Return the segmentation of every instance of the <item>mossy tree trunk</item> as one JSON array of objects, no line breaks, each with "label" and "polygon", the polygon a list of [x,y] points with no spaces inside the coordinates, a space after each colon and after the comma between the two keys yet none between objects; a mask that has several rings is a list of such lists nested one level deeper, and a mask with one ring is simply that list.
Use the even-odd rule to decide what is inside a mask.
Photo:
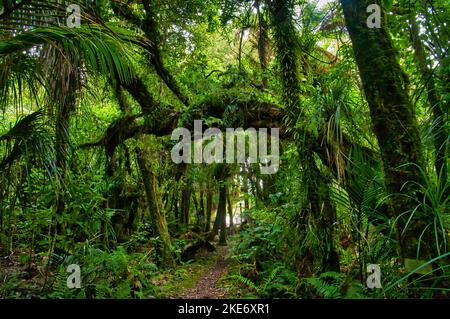
[{"label": "mossy tree trunk", "polygon": [[233,224],[233,208],[231,198],[232,188],[230,187],[227,192],[227,202],[228,212],[230,220],[230,229],[233,229],[234,225]]},{"label": "mossy tree trunk", "polygon": [[157,177],[149,166],[151,164],[148,159],[152,157],[145,149],[144,147],[137,147],[136,150],[137,161],[142,175],[145,192],[146,193],[148,209],[152,219],[152,223],[154,234],[160,237],[162,244],[160,251],[163,265],[170,267],[176,266],[173,254],[173,249],[170,236],[168,230],[166,218],[162,208],[161,196],[160,196]]},{"label": "mossy tree trunk", "polygon": [[192,193],[192,197],[194,205],[196,220],[197,226],[200,222],[200,210],[199,203],[197,197],[197,196],[195,189]]},{"label": "mossy tree trunk", "polygon": [[268,30],[267,22],[261,9],[259,0],[255,0],[255,5],[257,12],[258,22],[259,26],[258,45],[258,53],[260,64],[261,70],[263,74],[261,87],[265,89],[268,87],[267,64],[268,49],[267,48],[268,39],[267,28]]},{"label": "mossy tree trunk", "polygon": [[203,185],[200,185],[201,189],[199,193],[199,225],[201,228],[202,229],[204,228],[205,220],[205,211],[204,198],[204,194]]},{"label": "mossy tree trunk", "polygon": [[181,202],[182,212],[182,221],[184,225],[188,226],[189,224],[189,218],[191,199],[191,190],[190,185],[186,184],[183,189],[182,192],[182,199],[181,197],[182,203]]},{"label": "mossy tree trunk", "polygon": [[242,187],[242,191],[244,198],[244,207],[245,209],[249,209],[250,208],[249,201],[249,192],[248,194],[249,188],[249,181],[248,172],[245,165],[243,167],[242,179],[243,179]]},{"label": "mossy tree trunk", "polygon": [[445,115],[443,111],[441,100],[435,81],[433,72],[431,70],[428,65],[427,58],[421,38],[420,40],[419,28],[415,18],[409,20],[411,36],[411,41],[414,49],[415,61],[421,73],[423,82],[425,83],[428,103],[433,115],[433,123],[432,128],[435,153],[435,167],[438,178],[440,177],[442,185],[445,185],[447,181],[447,165],[446,154],[448,135],[445,124]]},{"label": "mossy tree trunk", "polygon": [[250,188],[254,197],[255,203],[256,208],[261,208],[263,205],[263,194],[261,188],[260,181],[261,181],[257,174],[253,170],[253,169],[250,164],[248,167],[248,181],[250,185]]},{"label": "mossy tree trunk", "polygon": [[220,232],[219,237],[219,244],[222,245],[226,245],[227,236],[226,223],[226,199],[227,189],[225,183],[225,181],[221,182],[219,188],[219,203],[217,219],[219,220],[219,228]]},{"label": "mossy tree trunk", "polygon": [[267,0],[268,4],[273,32],[273,39],[276,51],[277,60],[279,65],[280,79],[283,85],[283,100],[286,105],[287,113],[293,115],[297,115],[301,104],[300,93],[300,83],[298,75],[299,65],[299,44],[293,20],[293,10],[294,4],[293,0]]},{"label": "mossy tree trunk", "polygon": [[222,216],[224,212],[222,210],[222,206],[225,205],[221,202],[224,201],[226,206],[226,198],[222,197],[221,198],[221,193],[222,189],[226,186],[220,185],[219,186],[219,201],[217,209],[216,216],[214,222],[213,227],[210,233],[210,239],[214,239],[214,237],[219,233],[220,225],[221,227]]},{"label": "mossy tree trunk", "polygon": [[[309,145],[312,141],[307,139],[299,141],[298,148],[300,163],[307,181],[307,196],[311,206],[311,213],[299,219],[303,221],[310,219],[319,238],[318,243],[322,251],[319,256],[312,250],[316,247],[306,247],[307,251],[305,255],[300,257],[310,260],[309,264],[321,264],[322,271],[332,270],[339,271],[339,257],[334,248],[333,237],[333,229],[336,218],[335,209],[330,199],[328,180],[324,179],[317,167],[311,151],[313,148]],[[299,41],[293,19],[295,2],[291,0],[268,0],[273,36],[281,81],[283,86],[283,100],[285,104],[288,124],[293,128],[298,124],[298,120],[303,118],[301,106],[301,89],[299,77]]]},{"label": "mossy tree trunk", "polygon": [[[393,217],[398,218],[397,223],[401,253],[404,258],[416,258],[418,239],[423,230],[430,221],[429,216],[424,216],[417,212],[408,224],[411,212],[417,205],[418,190],[416,183],[422,183],[421,172],[423,165],[419,132],[412,105],[409,99],[407,91],[407,78],[401,68],[397,58],[397,54],[385,25],[380,28],[369,28],[366,21],[369,15],[365,9],[374,2],[370,0],[341,0],[346,24],[353,45],[353,49],[369,108],[374,132],[377,138],[382,157],[386,188],[391,195],[391,203],[393,211]],[[421,258],[429,256],[428,246],[426,242],[421,245]],[[385,16],[381,11],[381,22],[385,24]]]},{"label": "mossy tree trunk", "polygon": [[228,175],[228,167],[224,164],[218,164],[216,171],[215,176],[219,183],[219,200],[217,212],[215,221],[210,236],[211,239],[215,237],[220,231],[219,244],[226,244],[226,200],[227,187],[226,182]]},{"label": "mossy tree trunk", "polygon": [[[330,192],[329,181],[325,175],[318,168],[312,155],[310,156],[307,168],[309,170],[311,178],[308,187],[308,195],[311,207],[312,216],[314,220],[313,222],[318,225],[317,229],[318,233],[317,236],[322,241],[322,245],[320,245],[322,260],[321,259],[322,272],[331,271],[340,272],[339,256],[336,251],[334,243],[334,232],[336,217],[336,209],[330,197]],[[313,251],[310,253],[314,254],[318,252]]]},{"label": "mossy tree trunk", "polygon": [[174,213],[175,223],[175,227],[178,232],[179,229],[179,222],[180,224],[179,217],[180,213],[179,213],[178,196],[179,195],[175,194],[173,199],[174,205]]},{"label": "mossy tree trunk", "polygon": [[211,189],[209,187],[207,191],[206,202],[206,215],[205,232],[209,232],[210,231],[211,221],[212,210],[213,200],[213,193]]},{"label": "mossy tree trunk", "polygon": [[61,47],[55,47],[45,46],[41,56],[49,62],[47,73],[50,80],[51,99],[56,106],[55,133],[55,165],[56,171],[55,177],[56,181],[55,200],[55,215],[53,221],[55,239],[57,234],[64,236],[64,226],[63,213],[66,208],[65,195],[67,173],[67,169],[69,141],[70,122],[71,116],[75,110],[79,91],[81,87],[80,57],[75,52],[69,52]]}]

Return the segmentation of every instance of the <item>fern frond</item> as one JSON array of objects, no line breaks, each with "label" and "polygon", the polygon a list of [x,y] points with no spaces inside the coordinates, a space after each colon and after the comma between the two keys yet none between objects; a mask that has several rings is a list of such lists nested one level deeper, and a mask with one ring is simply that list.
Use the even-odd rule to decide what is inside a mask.
[{"label": "fern frond", "polygon": [[257,286],[249,279],[241,275],[232,275],[228,277],[231,279],[233,279],[247,286],[256,292],[260,291],[259,290]]}]

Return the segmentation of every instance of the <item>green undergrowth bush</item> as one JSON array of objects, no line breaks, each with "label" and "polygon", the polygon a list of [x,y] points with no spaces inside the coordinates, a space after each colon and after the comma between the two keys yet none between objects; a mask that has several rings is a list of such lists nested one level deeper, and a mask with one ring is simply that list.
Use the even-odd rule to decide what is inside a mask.
[{"label": "green undergrowth bush", "polygon": [[[448,294],[448,285],[450,276],[448,263],[449,253],[442,253],[434,258],[409,267],[405,266],[399,258],[392,257],[392,242],[381,234],[376,235],[374,230],[368,245],[372,248],[365,257],[365,263],[361,265],[360,256],[356,247],[351,245],[347,247],[343,244],[336,241],[340,256],[340,272],[334,271],[303,273],[297,269],[294,259],[300,256],[301,249],[300,244],[286,238],[285,233],[292,233],[292,225],[287,225],[283,215],[290,209],[286,207],[260,210],[253,209],[246,212],[246,220],[241,227],[241,230],[231,244],[233,264],[228,279],[243,290],[235,292],[238,297],[257,298],[318,298],[333,299],[386,298],[390,299],[407,298],[445,298]],[[369,274],[365,269],[368,264],[378,264],[381,271],[381,287],[372,289],[368,288],[367,281]]]},{"label": "green undergrowth bush", "polygon": [[[89,248],[84,253],[76,254],[66,258],[63,262],[57,269],[57,274],[49,292],[46,297],[51,298],[94,298],[98,299],[109,298],[147,298],[156,296],[159,291],[159,287],[152,283],[152,279],[158,274],[158,266],[150,260],[149,253],[128,253],[124,247],[120,246],[110,252],[101,250],[96,248]],[[69,264],[76,264],[80,266],[81,272],[81,288],[69,289],[67,286],[67,280],[68,274],[66,270]]]},{"label": "green undergrowth bush", "polygon": [[233,265],[229,278],[235,282],[248,290],[248,296],[264,298],[292,298],[297,296],[296,289],[299,283],[297,275],[286,263],[283,257],[285,253],[285,244],[283,240],[283,225],[276,215],[272,212],[261,210],[252,210],[247,218],[247,222],[243,227],[232,247],[233,253],[232,255]]}]

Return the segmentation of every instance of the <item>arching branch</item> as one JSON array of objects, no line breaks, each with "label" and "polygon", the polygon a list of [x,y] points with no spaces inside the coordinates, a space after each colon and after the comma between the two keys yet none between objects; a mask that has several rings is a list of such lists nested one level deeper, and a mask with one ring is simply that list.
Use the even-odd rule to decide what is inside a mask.
[{"label": "arching branch", "polygon": [[160,38],[158,32],[158,27],[155,18],[156,13],[153,5],[148,1],[142,1],[146,12],[144,19],[141,19],[135,15],[131,8],[126,4],[117,0],[112,0],[112,5],[113,11],[129,22],[129,23],[142,30],[145,34],[145,36],[152,42],[142,42],[141,46],[149,53],[150,61],[157,73],[167,86],[186,107],[189,103],[187,96],[182,93],[173,76],[165,66],[163,62],[160,50]]},{"label": "arching branch", "polygon": [[[214,102],[205,102],[191,112],[188,116],[184,116],[182,112],[176,111],[171,107],[164,107],[159,105],[155,105],[155,112],[144,114],[124,116],[111,124],[106,131],[104,136],[100,140],[81,145],[80,148],[98,147],[101,146],[105,147],[107,156],[112,156],[117,146],[125,142],[127,139],[132,138],[140,134],[152,134],[158,136],[163,136],[170,135],[173,130],[178,127],[180,122],[183,121],[183,126],[191,130],[194,126],[194,120],[200,120],[209,117],[223,118],[227,104],[221,100]],[[282,120],[283,112],[281,108],[276,105],[267,102],[253,101],[244,101],[234,102],[236,107],[241,113],[242,120],[233,123],[235,128],[239,127],[246,128],[250,127],[257,128],[278,128],[282,127]],[[143,119],[144,124],[138,124],[138,119]],[[186,118],[190,120],[181,120]]]}]

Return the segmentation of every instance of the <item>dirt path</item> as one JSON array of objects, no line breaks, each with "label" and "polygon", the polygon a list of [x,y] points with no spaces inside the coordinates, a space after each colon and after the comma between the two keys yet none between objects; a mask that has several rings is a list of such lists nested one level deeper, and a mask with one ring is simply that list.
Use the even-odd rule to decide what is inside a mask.
[{"label": "dirt path", "polygon": [[179,298],[186,299],[221,299],[226,297],[227,291],[221,287],[217,287],[217,282],[223,275],[227,273],[230,263],[228,256],[228,246],[218,246],[217,251],[218,259],[214,266],[207,270],[201,279],[197,283],[197,285],[193,288],[188,289],[178,296]]}]

